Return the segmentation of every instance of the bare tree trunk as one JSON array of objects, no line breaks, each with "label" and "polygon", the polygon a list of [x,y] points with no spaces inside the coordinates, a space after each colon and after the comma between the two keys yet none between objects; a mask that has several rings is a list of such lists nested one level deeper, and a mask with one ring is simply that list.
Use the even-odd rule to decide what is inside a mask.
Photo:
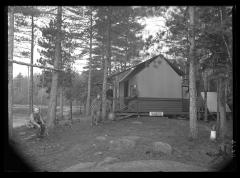
[{"label": "bare tree trunk", "polygon": [[[49,129],[53,128],[54,126],[54,122],[56,115],[57,95],[58,79],[58,72],[54,71],[53,72],[51,88],[50,99],[48,107],[48,120],[47,125]],[[62,7],[60,6],[58,6],[57,15],[57,32],[55,46],[55,53],[54,68],[57,68],[58,70],[59,65],[59,61],[61,61],[61,32],[62,14]]]},{"label": "bare tree trunk", "polygon": [[106,96],[107,84],[107,80],[108,66],[110,59],[110,48],[111,50],[110,41],[110,34],[111,26],[111,22],[110,18],[111,14],[110,9],[111,11],[110,7],[108,10],[108,14],[107,18],[108,22],[107,33],[107,58],[105,59],[104,66],[104,73],[103,80],[102,97],[102,119],[105,120],[106,118]]},{"label": "bare tree trunk", "polygon": [[219,135],[221,139],[223,139],[226,133],[226,109],[225,92],[225,82],[224,78],[220,78],[220,80],[219,85],[220,83],[219,90],[219,105],[220,121],[220,130]]},{"label": "bare tree trunk", "polygon": [[217,136],[219,136],[220,126],[220,119],[219,110],[220,100],[219,89],[220,91],[219,86],[220,88],[219,83],[219,79],[217,79]]},{"label": "bare tree trunk", "polygon": [[114,113],[115,112],[116,102],[116,81],[114,78],[113,81],[114,79],[113,84],[113,105],[112,109],[113,107],[112,112]]},{"label": "bare tree trunk", "polygon": [[88,83],[88,91],[87,96],[86,111],[86,112],[87,117],[90,113],[90,104],[91,88],[91,80],[92,64],[92,38],[93,34],[92,33],[92,12],[91,10],[90,21],[90,50],[89,54],[90,52],[89,61],[89,68]]},{"label": "bare tree trunk", "polygon": [[[33,111],[33,85],[34,87],[33,82],[33,68],[31,65],[30,70],[30,107],[29,105],[30,113],[34,112]],[[34,17],[33,15],[31,16],[32,22],[31,27],[32,25],[31,34],[31,64],[33,64],[34,47]]]},{"label": "bare tree trunk", "polygon": [[70,121],[72,121],[72,100],[71,98],[69,102],[70,106]]},{"label": "bare tree trunk", "polygon": [[[13,98],[13,64],[12,62],[8,62],[8,132],[9,138],[12,138],[13,120],[12,112]],[[10,23],[9,29],[8,42],[8,60],[13,60],[13,56],[14,40],[14,7],[9,7],[9,15],[10,19],[9,23]]]},{"label": "bare tree trunk", "polygon": [[31,105],[30,102],[31,104],[30,99],[30,74],[29,76],[30,71],[29,68],[30,68],[28,65],[28,79],[27,77],[28,81],[28,98],[29,112],[29,116],[31,113]]},{"label": "bare tree trunk", "polygon": [[189,33],[190,49],[189,56],[190,60],[189,79],[189,85],[190,103],[190,111],[189,115],[190,121],[190,138],[195,139],[197,138],[197,117],[196,98],[196,78],[195,74],[196,72],[194,50],[195,46],[194,33],[194,7],[192,6],[189,7],[190,26]]},{"label": "bare tree trunk", "polygon": [[207,110],[208,112],[207,103],[207,93],[208,85],[207,87],[208,82],[207,78],[207,74],[205,71],[203,74],[204,91],[204,121],[207,122],[208,120],[208,113]]},{"label": "bare tree trunk", "polygon": [[59,100],[60,104],[60,117],[62,120],[63,116],[63,88],[61,85],[59,88],[59,95],[60,95],[59,99],[60,101]]},{"label": "bare tree trunk", "polygon": [[[229,47],[223,34],[222,33],[222,38],[224,42],[227,52],[230,64],[232,64],[232,57]],[[222,7],[219,8],[220,14],[220,20],[222,26],[223,18],[223,14]]]}]

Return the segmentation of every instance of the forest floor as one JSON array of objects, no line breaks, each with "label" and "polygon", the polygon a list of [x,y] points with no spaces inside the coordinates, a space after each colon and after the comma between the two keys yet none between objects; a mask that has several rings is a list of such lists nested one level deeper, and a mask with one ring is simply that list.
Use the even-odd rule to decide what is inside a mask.
[{"label": "forest floor", "polygon": [[[32,165],[36,167],[38,171],[61,171],[78,163],[93,162],[99,162],[108,157],[112,157],[117,158],[119,162],[142,160],[169,160],[210,169],[214,168],[214,164],[211,162],[214,157],[209,156],[206,152],[215,152],[218,150],[219,142],[214,142],[209,139],[211,123],[207,123],[202,121],[198,121],[198,139],[193,141],[189,140],[189,120],[170,119],[165,117],[143,117],[137,118],[135,117],[123,120],[115,121],[109,121],[93,127],[91,125],[90,118],[74,115],[74,121],[72,126],[64,125],[57,125],[49,134],[49,136],[42,139],[37,139],[36,137],[28,138],[36,132],[35,130],[24,126],[18,126],[14,128],[14,137],[21,155]],[[134,149],[123,152],[119,152],[109,149],[109,145],[111,141],[122,137],[124,136],[136,136],[141,138]],[[173,149],[173,153],[171,155],[159,154],[150,154],[151,147],[152,143],[158,141],[167,143],[171,145]],[[232,137],[232,122],[230,119],[228,122],[230,133],[228,133],[230,140]],[[22,114],[21,118],[15,117],[15,122],[22,119],[24,117]]]}]

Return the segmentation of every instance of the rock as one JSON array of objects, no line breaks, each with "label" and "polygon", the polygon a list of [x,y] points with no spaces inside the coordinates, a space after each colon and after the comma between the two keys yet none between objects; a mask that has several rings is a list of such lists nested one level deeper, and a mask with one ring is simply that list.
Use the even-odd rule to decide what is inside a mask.
[{"label": "rock", "polygon": [[86,162],[84,163],[79,163],[63,170],[60,172],[74,172],[81,171],[83,169],[88,169],[94,166],[95,166],[96,162]]},{"label": "rock", "polygon": [[154,142],[153,145],[153,152],[157,153],[161,153],[168,154],[168,155],[172,154],[172,147],[168,144],[163,142],[157,141],[159,142]]},{"label": "rock", "polygon": [[96,138],[96,139],[102,141],[106,140],[106,137],[104,136],[99,136],[97,137]]},{"label": "rock", "polygon": [[112,151],[116,151],[119,152],[132,149],[135,147],[137,140],[141,137],[135,136],[126,136],[115,140],[111,140],[110,143],[110,147],[108,148]]},{"label": "rock", "polygon": [[131,149],[135,147],[135,141],[121,138],[121,139],[114,140],[110,142],[110,147],[108,148],[112,151],[116,151],[119,152]]},{"label": "rock", "polygon": [[211,171],[215,171],[208,168],[207,170],[207,168],[191,165],[186,164],[174,161],[166,160],[137,160],[139,161],[119,162],[118,162],[110,164],[103,164],[95,167],[95,163],[91,162],[84,163],[80,163],[67,169],[63,170],[63,172],[192,172]]},{"label": "rock", "polygon": [[209,171],[209,170],[205,168],[192,165],[190,165],[174,161],[164,160],[139,160],[139,161],[119,162],[111,164],[108,164],[101,167],[97,167],[91,170],[92,171],[105,172],[103,171],[114,172],[192,172]]},{"label": "rock", "polygon": [[71,149],[71,152],[78,152],[82,151],[81,145],[79,144],[74,145]]},{"label": "rock", "polygon": [[119,159],[115,157],[106,157],[105,159],[97,164],[97,166],[102,166],[106,164],[112,163],[118,161]]},{"label": "rock", "polygon": [[138,121],[134,121],[131,123],[136,124],[142,124],[142,122]]},{"label": "rock", "polygon": [[63,126],[71,126],[72,124],[70,120],[59,120],[58,123],[58,125]]},{"label": "rock", "polygon": [[99,152],[95,152],[94,155],[95,156],[102,155],[103,154],[100,150]]},{"label": "rock", "polygon": [[25,132],[20,132],[19,135],[25,135],[27,133]]},{"label": "rock", "polygon": [[138,136],[123,136],[122,138],[135,141],[137,141],[141,138]]}]

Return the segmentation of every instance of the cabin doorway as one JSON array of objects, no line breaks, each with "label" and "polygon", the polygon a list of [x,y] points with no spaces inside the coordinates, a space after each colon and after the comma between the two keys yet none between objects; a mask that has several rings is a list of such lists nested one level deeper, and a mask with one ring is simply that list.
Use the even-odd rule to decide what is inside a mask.
[{"label": "cabin doorway", "polygon": [[128,92],[129,84],[128,80],[124,82],[124,97],[128,97]]}]

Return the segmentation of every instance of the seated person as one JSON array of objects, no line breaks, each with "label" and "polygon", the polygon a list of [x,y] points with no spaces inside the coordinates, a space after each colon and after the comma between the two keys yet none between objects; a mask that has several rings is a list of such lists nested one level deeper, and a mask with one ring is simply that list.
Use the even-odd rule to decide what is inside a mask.
[{"label": "seated person", "polygon": [[[45,123],[40,114],[39,109],[40,108],[35,107],[33,112],[30,116],[30,120],[29,121],[27,124],[28,127],[38,128],[38,132],[37,135],[41,137],[45,136],[44,135],[45,129]],[[40,129],[40,133],[39,131]]]}]

